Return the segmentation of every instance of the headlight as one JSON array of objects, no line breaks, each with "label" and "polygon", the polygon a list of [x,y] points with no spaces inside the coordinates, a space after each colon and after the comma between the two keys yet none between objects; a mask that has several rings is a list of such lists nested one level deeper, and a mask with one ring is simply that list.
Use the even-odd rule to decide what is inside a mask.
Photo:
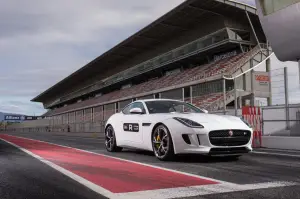
[{"label": "headlight", "polygon": [[239,118],[250,128],[252,128],[252,127],[243,117]]},{"label": "headlight", "polygon": [[193,128],[203,128],[205,127],[200,124],[196,122],[189,119],[176,117],[174,117],[172,118],[178,121],[186,126]]}]

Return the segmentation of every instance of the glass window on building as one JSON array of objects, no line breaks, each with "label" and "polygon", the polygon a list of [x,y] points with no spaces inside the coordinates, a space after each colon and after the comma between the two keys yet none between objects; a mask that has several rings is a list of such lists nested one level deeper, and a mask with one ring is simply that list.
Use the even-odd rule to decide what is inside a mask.
[{"label": "glass window on building", "polygon": [[170,91],[162,92],[161,94],[161,98],[170,99],[178,100],[182,100],[183,98],[183,93],[181,88],[179,89],[172,90]]},{"label": "glass window on building", "polygon": [[154,98],[153,94],[150,95],[139,97],[136,99],[139,100],[152,99]]},{"label": "glass window on building", "polygon": [[85,108],[84,115],[84,119],[87,123],[88,122],[92,120],[92,109],[90,108],[86,109]]},{"label": "glass window on building", "polygon": [[130,100],[120,101],[119,104],[119,110],[121,110],[126,106],[132,102],[131,98]]},{"label": "glass window on building", "polygon": [[191,99],[191,92],[189,91],[191,91],[190,87],[185,87],[184,90],[184,100],[185,102],[189,102],[191,101],[190,97]]},{"label": "glass window on building", "polygon": [[260,4],[262,8],[264,15],[268,15],[285,8],[296,3],[299,3],[300,1],[300,0],[260,0]]},{"label": "glass window on building", "polygon": [[83,110],[79,110],[81,111],[76,111],[76,122],[83,122],[84,118],[83,117]]},{"label": "glass window on building", "polygon": [[115,113],[115,103],[110,104],[104,105],[104,120],[110,119],[108,118]]},{"label": "glass window on building", "polygon": [[103,106],[98,106],[94,108],[94,114],[93,112],[94,116],[94,121],[98,122],[96,121],[102,121],[103,119]]}]

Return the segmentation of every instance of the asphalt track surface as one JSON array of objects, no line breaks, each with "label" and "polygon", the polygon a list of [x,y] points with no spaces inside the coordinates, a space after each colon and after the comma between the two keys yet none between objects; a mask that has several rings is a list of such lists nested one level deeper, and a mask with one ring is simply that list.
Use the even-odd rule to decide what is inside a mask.
[{"label": "asphalt track surface", "polygon": [[[53,135],[45,133],[21,133],[13,132],[0,135],[0,182],[0,199],[47,198],[127,198],[210,198],[260,198],[269,199],[273,198],[294,199],[300,198],[300,152],[291,151],[262,149],[250,154],[241,157],[237,160],[233,160],[221,158],[210,158],[199,156],[180,156],[170,162],[162,162],[156,159],[152,153],[142,151],[128,150],[118,153],[107,153],[104,147],[104,139],[100,138]],[[46,160],[48,164],[37,159],[36,155]],[[109,190],[113,195],[106,194],[105,190]],[[72,178],[73,174],[82,178]],[[16,147],[21,147],[25,152]],[[60,169],[56,168],[57,164]],[[80,151],[75,149],[85,150]],[[133,162],[143,163],[138,164]]]}]

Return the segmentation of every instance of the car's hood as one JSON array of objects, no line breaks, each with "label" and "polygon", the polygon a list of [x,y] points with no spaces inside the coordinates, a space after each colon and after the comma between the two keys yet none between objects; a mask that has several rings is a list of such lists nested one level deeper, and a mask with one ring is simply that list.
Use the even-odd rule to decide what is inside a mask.
[{"label": "car's hood", "polygon": [[206,128],[211,129],[249,129],[249,127],[238,117],[226,115],[220,115],[201,113],[169,113],[171,114],[166,114],[171,118],[176,117],[185,118],[189,119],[201,124]]}]

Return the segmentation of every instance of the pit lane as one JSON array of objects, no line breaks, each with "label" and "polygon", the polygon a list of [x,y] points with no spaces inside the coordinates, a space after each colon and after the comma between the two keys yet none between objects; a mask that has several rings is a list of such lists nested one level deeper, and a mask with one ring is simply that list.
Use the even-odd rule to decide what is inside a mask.
[{"label": "pit lane", "polygon": [[[142,151],[126,150],[120,153],[108,153],[104,148],[104,142],[103,138],[83,137],[79,137],[64,135],[55,135],[47,133],[20,133],[14,132],[8,134],[28,138],[80,149],[88,151],[133,161],[186,173],[228,183],[232,183],[235,185],[240,185],[242,189],[233,189],[233,191],[228,191],[228,187],[219,193],[217,191],[207,194],[195,195],[191,189],[191,198],[225,198],[229,197],[250,198],[256,197],[261,198],[300,198],[298,190],[300,190],[298,183],[300,183],[299,173],[300,169],[300,158],[297,157],[297,152],[282,152],[277,156],[278,151],[273,151],[263,150],[257,151],[265,153],[254,153],[243,156],[238,161],[221,158],[209,158],[201,156],[178,156],[175,161],[169,162],[162,162],[158,160],[150,153]],[[271,187],[265,186],[269,183],[276,183],[279,182],[290,182],[285,186]],[[76,189],[75,193],[86,190],[88,192],[85,187],[73,181],[71,182],[82,188]],[[30,169],[30,165],[25,165],[23,160],[20,164],[24,167],[24,175],[28,173],[26,168]],[[152,197],[152,192],[144,192],[143,198],[148,198]],[[160,184],[160,179],[156,177],[155,181],[149,180],[150,184],[155,183]],[[30,159],[35,159],[25,154],[22,155]],[[66,187],[70,183],[63,183],[62,187]],[[44,165],[42,166],[50,170],[52,169]],[[41,172],[38,167],[36,170],[37,173]],[[39,178],[35,181],[39,184]],[[29,194],[32,190],[27,189]],[[188,198],[186,195],[181,198]],[[27,182],[29,185],[33,182]],[[177,189],[172,191],[176,193]],[[13,176],[12,170],[10,175]],[[217,187],[219,190],[223,188]],[[290,153],[294,156],[289,156]],[[61,174],[52,170],[55,173]],[[7,144],[3,146],[9,146]]]}]

